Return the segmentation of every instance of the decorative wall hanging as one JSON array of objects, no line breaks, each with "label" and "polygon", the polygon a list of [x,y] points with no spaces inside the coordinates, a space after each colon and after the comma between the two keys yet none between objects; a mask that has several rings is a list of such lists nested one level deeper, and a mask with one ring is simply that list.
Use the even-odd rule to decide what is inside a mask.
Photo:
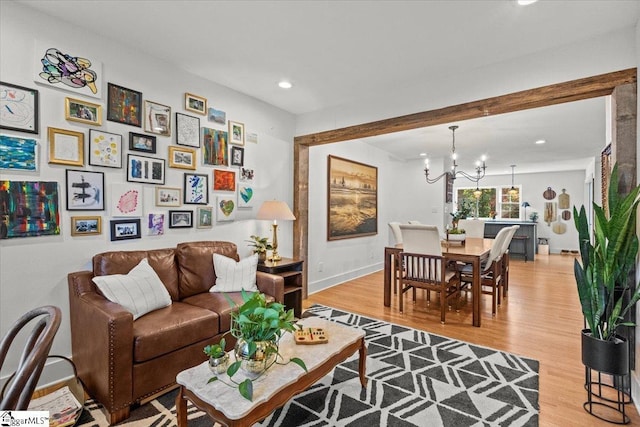
[{"label": "decorative wall hanging", "polygon": [[183,145],[198,148],[200,147],[200,120],[199,118],[179,113],[176,113],[176,143],[179,145]]},{"label": "decorative wall hanging", "polygon": [[216,108],[209,108],[208,111],[208,120],[211,121],[222,124],[226,124],[226,112],[219,110],[214,109]]},{"label": "decorative wall hanging", "polygon": [[189,111],[203,115],[206,115],[207,111],[207,99],[190,93],[185,93],[185,110]]},{"label": "decorative wall hanging", "polygon": [[241,182],[238,186],[238,208],[249,208],[253,207],[254,193],[253,185],[251,181],[247,181],[245,182]]},{"label": "decorative wall hanging", "polygon": [[155,198],[155,202],[156,206],[163,207],[177,207],[181,206],[181,202],[182,198],[181,193],[182,190],[180,188],[160,187],[156,187]]},{"label": "decorative wall hanging", "polygon": [[169,148],[169,166],[172,168],[176,168],[194,170],[196,169],[196,149],[171,146]]},{"label": "decorative wall hanging", "polygon": [[156,137],[148,135],[129,132],[129,150],[143,152],[150,154],[156,154]]},{"label": "decorative wall hanging", "polygon": [[142,93],[137,91],[110,83],[108,85],[107,120],[138,127],[142,127]]},{"label": "decorative wall hanging", "polygon": [[101,222],[102,218],[99,216],[79,216],[75,217],[71,217],[71,236],[85,236],[98,235],[102,234],[102,227]]},{"label": "decorative wall hanging", "polygon": [[11,169],[29,171],[37,171],[38,167],[38,161],[37,157],[38,149],[38,145],[36,140],[3,135],[0,135],[0,169]]},{"label": "decorative wall hanging", "polygon": [[235,191],[236,187],[236,175],[235,171],[223,170],[218,169],[214,169],[213,174],[214,185],[213,190],[216,191]]},{"label": "decorative wall hanging", "polygon": [[237,145],[244,146],[245,142],[244,125],[245,124],[233,121],[229,121],[229,143]]},{"label": "decorative wall hanging", "polygon": [[329,155],[328,160],[328,196],[327,211],[328,228],[328,240],[333,240],[366,236],[377,234],[377,167]]},{"label": "decorative wall hanging", "polygon": [[219,196],[216,202],[216,220],[219,222],[234,221],[236,214],[236,207],[235,203],[233,199],[227,197]]},{"label": "decorative wall hanging", "polygon": [[253,180],[255,175],[254,170],[249,168],[241,167],[240,170],[240,181],[251,181]]},{"label": "decorative wall hanging", "polygon": [[612,165],[611,156],[612,148],[610,143],[601,151],[601,193],[602,207],[605,211],[605,215],[609,216],[608,205],[608,197],[609,181],[612,170]]},{"label": "decorative wall hanging", "polygon": [[111,216],[118,217],[130,216],[133,217],[138,217],[142,216],[142,209],[143,203],[142,194],[142,186],[134,184],[119,183],[110,185],[111,211],[110,209]]},{"label": "decorative wall hanging", "polygon": [[66,170],[66,202],[67,210],[104,210],[104,173],[79,170]]},{"label": "decorative wall hanging", "polygon": [[24,87],[4,82],[0,82],[0,128],[28,133],[39,134],[39,117],[38,102],[39,94],[37,90]]},{"label": "decorative wall hanging", "polygon": [[548,200],[552,200],[556,197],[556,193],[551,187],[547,187],[547,190],[544,191],[543,194],[544,199]]},{"label": "decorative wall hanging", "polygon": [[132,154],[128,154],[127,159],[127,181],[132,182],[159,184],[164,184],[165,180],[165,160],[156,158]]},{"label": "decorative wall hanging", "polygon": [[164,234],[164,229],[165,215],[162,213],[148,213],[148,235],[153,236],[158,236]]},{"label": "decorative wall hanging", "polygon": [[36,61],[34,82],[54,88],[61,89],[97,98],[102,98],[103,79],[101,62],[80,52],[42,41],[36,41]]},{"label": "decorative wall hanging", "polygon": [[76,166],[84,166],[84,133],[78,132],[68,130],[48,127],[49,153],[49,163]]},{"label": "decorative wall hanging", "polygon": [[246,135],[246,141],[252,143],[258,143],[258,134],[254,132],[248,132]]},{"label": "decorative wall hanging", "polygon": [[171,136],[171,107],[151,101],[145,100],[144,104],[145,106],[145,120],[144,118],[145,127],[144,128],[146,132],[152,133],[164,136]]},{"label": "decorative wall hanging", "polygon": [[201,141],[202,141],[203,164],[208,165],[229,166],[228,153],[228,136],[227,132],[209,128],[203,127],[201,131],[202,135]]},{"label": "decorative wall hanging", "polygon": [[212,228],[213,224],[213,209],[210,207],[197,207],[197,220],[196,227],[201,229],[206,228]]},{"label": "decorative wall hanging", "polygon": [[193,211],[185,210],[169,210],[169,228],[193,228]]},{"label": "decorative wall hanging", "polygon": [[208,176],[205,174],[200,174],[184,173],[184,204],[201,204],[205,205],[208,204]]},{"label": "decorative wall hanging", "polygon": [[570,195],[566,193],[566,189],[562,188],[562,193],[558,195],[558,208],[561,209],[570,209]]},{"label": "decorative wall hanging", "polygon": [[86,101],[65,97],[65,119],[68,120],[96,126],[102,126],[102,105],[91,103]]},{"label": "decorative wall hanging", "polygon": [[50,182],[0,181],[0,219],[0,239],[52,235],[60,235],[58,188],[58,182]]},{"label": "decorative wall hanging", "polygon": [[556,220],[557,212],[557,206],[555,202],[545,202],[544,209],[544,221],[548,224],[546,225],[550,226],[550,224]]},{"label": "decorative wall hanging", "polygon": [[231,165],[234,166],[243,166],[244,162],[244,148],[240,147],[234,147],[236,146],[232,147],[231,148]]},{"label": "decorative wall hanging", "polygon": [[102,131],[93,129],[90,129],[89,134],[89,144],[88,148],[89,152],[89,164],[91,165],[116,168],[122,168],[122,135]]},{"label": "decorative wall hanging", "polygon": [[567,221],[571,219],[571,211],[567,210],[563,210],[561,214],[562,219]]},{"label": "decorative wall hanging", "polygon": [[139,218],[135,219],[110,220],[111,237],[110,240],[115,241],[133,239],[137,239],[141,238],[140,219]]},{"label": "decorative wall hanging", "polygon": [[566,232],[567,226],[561,221],[560,220],[560,216],[558,216],[557,221],[553,223],[552,230],[555,234],[563,234]]}]

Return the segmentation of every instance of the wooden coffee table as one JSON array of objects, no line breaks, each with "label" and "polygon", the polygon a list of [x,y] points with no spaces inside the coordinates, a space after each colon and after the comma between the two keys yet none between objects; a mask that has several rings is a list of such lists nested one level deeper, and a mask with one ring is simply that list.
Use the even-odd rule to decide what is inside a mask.
[{"label": "wooden coffee table", "polygon": [[[366,349],[363,330],[344,326],[316,317],[308,317],[299,322],[308,327],[324,327],[329,337],[329,343],[316,345],[295,345],[292,334],[287,333],[281,340],[279,350],[286,361],[291,357],[299,357],[306,363],[308,373],[293,363],[272,366],[267,373],[254,382],[253,402],[244,399],[236,388],[232,388],[218,381],[208,384],[207,381],[213,376],[206,362],[179,373],[176,380],[180,387],[176,402],[178,427],[187,427],[187,399],[216,421],[228,426],[250,426],[263,419],[276,409],[282,406],[295,395],[303,391],[327,374],[340,363],[359,350],[359,375],[362,388],[366,387]],[[239,382],[245,378],[240,370],[233,378]],[[228,381],[226,374],[222,374],[221,379]]]}]

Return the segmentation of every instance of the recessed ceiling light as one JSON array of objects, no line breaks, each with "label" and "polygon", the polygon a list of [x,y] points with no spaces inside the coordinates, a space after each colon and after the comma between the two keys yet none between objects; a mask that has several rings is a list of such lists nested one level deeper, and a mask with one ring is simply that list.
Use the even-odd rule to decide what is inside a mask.
[{"label": "recessed ceiling light", "polygon": [[539,0],[517,0],[517,3],[520,5],[524,6],[532,4],[538,1]]},{"label": "recessed ceiling light", "polygon": [[284,89],[288,89],[292,88],[292,84],[288,81],[282,80],[284,81],[280,81],[278,84],[279,87]]},{"label": "recessed ceiling light", "polygon": [[427,153],[423,153],[425,152],[418,154],[422,157],[424,157],[428,154]]},{"label": "recessed ceiling light", "polygon": [[534,142],[539,145],[541,144],[545,144],[546,142],[546,140],[542,139],[538,140]]}]

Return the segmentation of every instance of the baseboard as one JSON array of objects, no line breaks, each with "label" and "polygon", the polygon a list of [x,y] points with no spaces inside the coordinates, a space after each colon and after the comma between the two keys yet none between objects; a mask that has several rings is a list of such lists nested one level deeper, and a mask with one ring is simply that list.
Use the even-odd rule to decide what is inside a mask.
[{"label": "baseboard", "polygon": [[631,395],[633,403],[639,414],[640,412],[640,374],[637,370],[633,370],[630,375]]},{"label": "baseboard", "polygon": [[312,294],[320,291],[363,276],[379,271],[383,269],[383,262],[378,263],[366,266],[329,277],[325,278],[321,280],[308,283],[308,293]]},{"label": "baseboard", "polygon": [[[56,389],[58,385],[74,377],[73,369],[66,360],[58,359],[50,359],[45,365],[36,389],[38,392],[42,390],[52,390]],[[11,374],[0,377],[0,389],[5,386]]]}]

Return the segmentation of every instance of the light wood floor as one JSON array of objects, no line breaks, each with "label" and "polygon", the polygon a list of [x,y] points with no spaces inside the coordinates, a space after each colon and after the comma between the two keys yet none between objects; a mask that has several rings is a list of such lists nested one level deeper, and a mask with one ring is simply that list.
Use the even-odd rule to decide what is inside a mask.
[{"label": "light wood floor", "polygon": [[[483,295],[482,308],[482,327],[476,328],[471,326],[471,301],[461,308],[460,312],[448,311],[445,325],[440,325],[438,305],[427,308],[421,291],[416,304],[412,304],[410,293],[405,294],[405,314],[398,313],[398,296],[392,295],[392,307],[383,307],[383,275],[382,271],[338,285],[311,295],[302,303],[305,308],[315,303],[346,310],[363,315],[532,358],[540,361],[540,426],[570,426],[611,425],[593,417],[584,411],[582,405],[586,398],[584,387],[584,368],[581,362],[580,332],[583,324],[573,273],[573,255],[547,255],[538,257],[535,262],[512,261],[509,295],[499,308],[496,316],[492,318],[490,296]],[[640,425],[640,417],[633,405],[627,405],[627,411],[634,425]]]}]

